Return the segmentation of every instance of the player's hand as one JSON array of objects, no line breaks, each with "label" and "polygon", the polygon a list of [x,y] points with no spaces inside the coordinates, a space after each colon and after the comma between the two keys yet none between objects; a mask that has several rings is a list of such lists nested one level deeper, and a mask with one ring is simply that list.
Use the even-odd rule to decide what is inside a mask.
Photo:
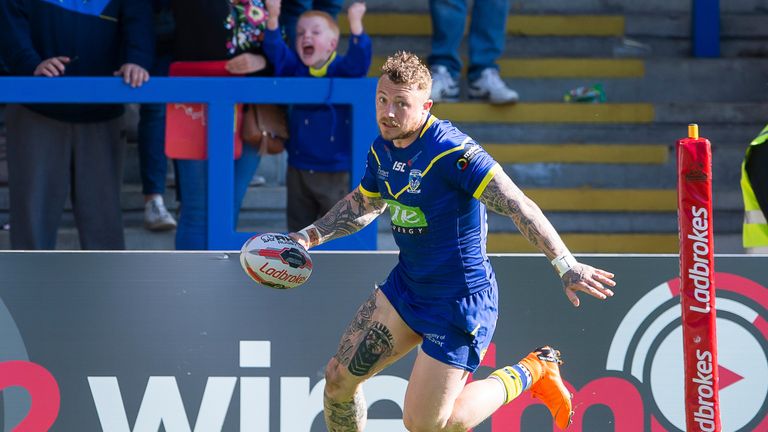
[{"label": "player's hand", "polygon": [[613,296],[613,291],[605,286],[612,287],[617,283],[613,280],[614,274],[607,271],[595,268],[585,264],[577,263],[562,276],[562,282],[564,286],[565,293],[571,302],[575,307],[579,307],[580,301],[576,293],[580,291],[599,299],[604,300],[608,297]]},{"label": "player's hand", "polygon": [[296,242],[301,245],[304,249],[309,250],[310,246],[309,241],[310,240],[303,235],[295,232],[288,233],[288,235]]},{"label": "player's hand", "polygon": [[129,63],[125,63],[120,68],[120,69],[114,72],[114,76],[122,76],[125,83],[133,88],[139,87],[149,80],[149,74],[147,70],[137,64]]},{"label": "player's hand", "polygon": [[267,63],[264,56],[250,53],[243,53],[236,56],[226,62],[225,67],[227,71],[233,74],[245,74],[257,72],[264,69]]},{"label": "player's hand", "polygon": [[276,30],[279,25],[278,19],[281,13],[281,0],[265,0],[264,4],[267,10],[268,16],[267,28],[271,30]]},{"label": "player's hand", "polygon": [[32,76],[39,76],[54,77],[64,75],[66,69],[66,65],[72,60],[68,57],[64,56],[57,56],[42,61],[35,69]]},{"label": "player's hand", "polygon": [[352,34],[357,35],[361,34],[363,31],[363,25],[362,20],[364,15],[366,11],[366,4],[363,2],[353,2],[349,7],[347,13],[350,26],[350,30]]}]

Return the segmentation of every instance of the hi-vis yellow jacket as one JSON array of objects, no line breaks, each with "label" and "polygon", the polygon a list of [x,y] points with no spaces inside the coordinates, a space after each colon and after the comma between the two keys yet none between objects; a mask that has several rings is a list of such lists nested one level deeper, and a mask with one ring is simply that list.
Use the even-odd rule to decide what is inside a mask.
[{"label": "hi-vis yellow jacket", "polygon": [[[767,125],[753,141],[747,149],[745,158],[741,168],[741,186],[745,208],[744,222],[743,227],[743,245],[748,251],[757,252],[768,252],[768,223],[765,216],[761,210],[745,169],[746,163],[750,156],[751,151],[755,146],[763,144],[768,140],[768,127]],[[754,250],[757,248],[761,250]]]}]

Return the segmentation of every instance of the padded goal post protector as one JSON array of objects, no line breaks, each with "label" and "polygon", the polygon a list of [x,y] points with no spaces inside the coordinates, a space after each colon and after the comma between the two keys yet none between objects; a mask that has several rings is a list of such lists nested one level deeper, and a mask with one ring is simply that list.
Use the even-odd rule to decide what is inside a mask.
[{"label": "padded goal post protector", "polygon": [[676,144],[678,176],[678,210],[680,249],[681,306],[682,311],[686,423],[688,431],[721,431],[719,408],[716,327],[712,193],[712,164],[711,143],[705,138],[699,138],[697,125],[689,125],[689,138],[679,139]]}]

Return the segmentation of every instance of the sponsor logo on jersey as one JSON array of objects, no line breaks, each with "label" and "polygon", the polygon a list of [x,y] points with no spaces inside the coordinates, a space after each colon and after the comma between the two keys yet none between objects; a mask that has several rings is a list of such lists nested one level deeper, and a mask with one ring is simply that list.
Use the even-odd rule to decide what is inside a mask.
[{"label": "sponsor logo on jersey", "polygon": [[405,172],[406,164],[405,162],[395,161],[392,168],[395,171],[401,172]]},{"label": "sponsor logo on jersey", "polygon": [[418,235],[426,233],[428,226],[426,218],[423,212],[417,207],[413,207],[405,205],[393,200],[385,200],[389,206],[391,218],[391,225],[393,232],[411,235]]},{"label": "sponsor logo on jersey", "polygon": [[410,193],[421,193],[420,186],[422,178],[422,171],[417,169],[412,169],[409,174],[409,186],[407,192]]},{"label": "sponsor logo on jersey", "polygon": [[377,174],[378,179],[383,180],[389,179],[388,178],[389,172],[384,170],[378,167]]},{"label": "sponsor logo on jersey", "polygon": [[474,159],[478,153],[479,154],[482,149],[479,145],[475,144],[468,144],[467,150],[457,159],[456,164],[457,168],[462,171],[466,169],[473,158]]}]

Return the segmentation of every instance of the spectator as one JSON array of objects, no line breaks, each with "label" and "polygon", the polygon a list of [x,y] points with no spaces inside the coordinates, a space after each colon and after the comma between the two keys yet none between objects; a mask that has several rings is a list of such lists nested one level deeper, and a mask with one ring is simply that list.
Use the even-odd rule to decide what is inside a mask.
[{"label": "spectator", "polygon": [[297,21],[302,14],[310,10],[319,10],[327,13],[335,20],[342,7],[343,0],[284,0],[281,7],[282,11],[279,20],[279,25],[284,29],[288,44],[292,47],[295,42]]},{"label": "spectator", "polygon": [[[262,0],[171,0],[176,28],[174,55],[175,61],[204,61],[227,60],[226,68],[231,74],[269,76],[272,71],[261,52],[261,44],[266,17]],[[181,209],[176,237],[176,248],[182,250],[207,249],[208,209],[207,180],[208,175],[207,160],[176,160],[177,181],[181,191]],[[245,144],[241,157],[234,162],[235,188],[234,214],[238,214],[243,199],[260,161],[259,151],[254,147]]]},{"label": "spectator", "polygon": [[748,147],[742,169],[741,185],[745,207],[745,213],[743,231],[743,245],[747,253],[755,254],[762,253],[768,253],[768,212],[768,145],[765,144],[768,139],[768,126],[766,126]]},{"label": "spectator", "polygon": [[[287,192],[287,221],[289,230],[297,231],[323,215],[349,191],[352,140],[350,130],[351,113],[348,107],[324,105],[295,105],[289,114],[288,167],[286,182]],[[281,6],[281,0],[266,0],[269,16],[264,44],[265,53],[274,66],[276,75],[300,77],[365,77],[371,64],[371,40],[363,31],[362,19],[366,9],[364,3],[356,2],[349,7],[348,14],[352,35],[346,56],[337,55],[336,50],[339,38],[339,29],[332,17],[321,11],[304,12],[298,21],[295,51],[290,49],[280,36],[278,22]]]},{"label": "spectator", "polygon": [[[69,191],[81,243],[83,249],[125,249],[120,200],[123,158],[125,147],[121,124],[122,105],[45,104],[41,105],[10,105],[6,112],[11,231],[11,246],[15,249],[55,249],[59,224]],[[76,0],[45,1],[41,0],[7,0],[0,3],[0,48],[11,74],[43,77],[119,75],[131,87],[141,86],[149,77],[147,70],[152,60],[152,43],[151,6],[147,0],[114,0],[95,2]]]},{"label": "spectator", "polygon": [[[515,103],[518,99],[518,94],[507,86],[499,76],[497,60],[502,54],[505,42],[506,23],[510,0],[483,0],[473,2],[472,16],[469,33],[469,46],[468,93],[470,98],[486,100],[494,104]],[[431,53],[428,59],[430,65],[433,82],[431,97],[435,102],[458,102],[460,92],[458,81],[462,67],[462,63],[458,52],[467,18],[467,0],[429,0],[433,28]]]},{"label": "spectator", "polygon": [[[177,222],[166,208],[163,197],[165,191],[168,162],[164,152],[165,120],[165,104],[141,104],[139,112],[138,137],[138,146],[142,187],[142,192],[144,196],[144,227],[152,231],[163,231],[173,229],[177,226]],[[172,53],[174,25],[172,13],[170,9],[170,0],[153,0],[155,23],[154,27],[156,40],[155,47],[155,56],[151,72],[152,76],[167,76]]]}]

